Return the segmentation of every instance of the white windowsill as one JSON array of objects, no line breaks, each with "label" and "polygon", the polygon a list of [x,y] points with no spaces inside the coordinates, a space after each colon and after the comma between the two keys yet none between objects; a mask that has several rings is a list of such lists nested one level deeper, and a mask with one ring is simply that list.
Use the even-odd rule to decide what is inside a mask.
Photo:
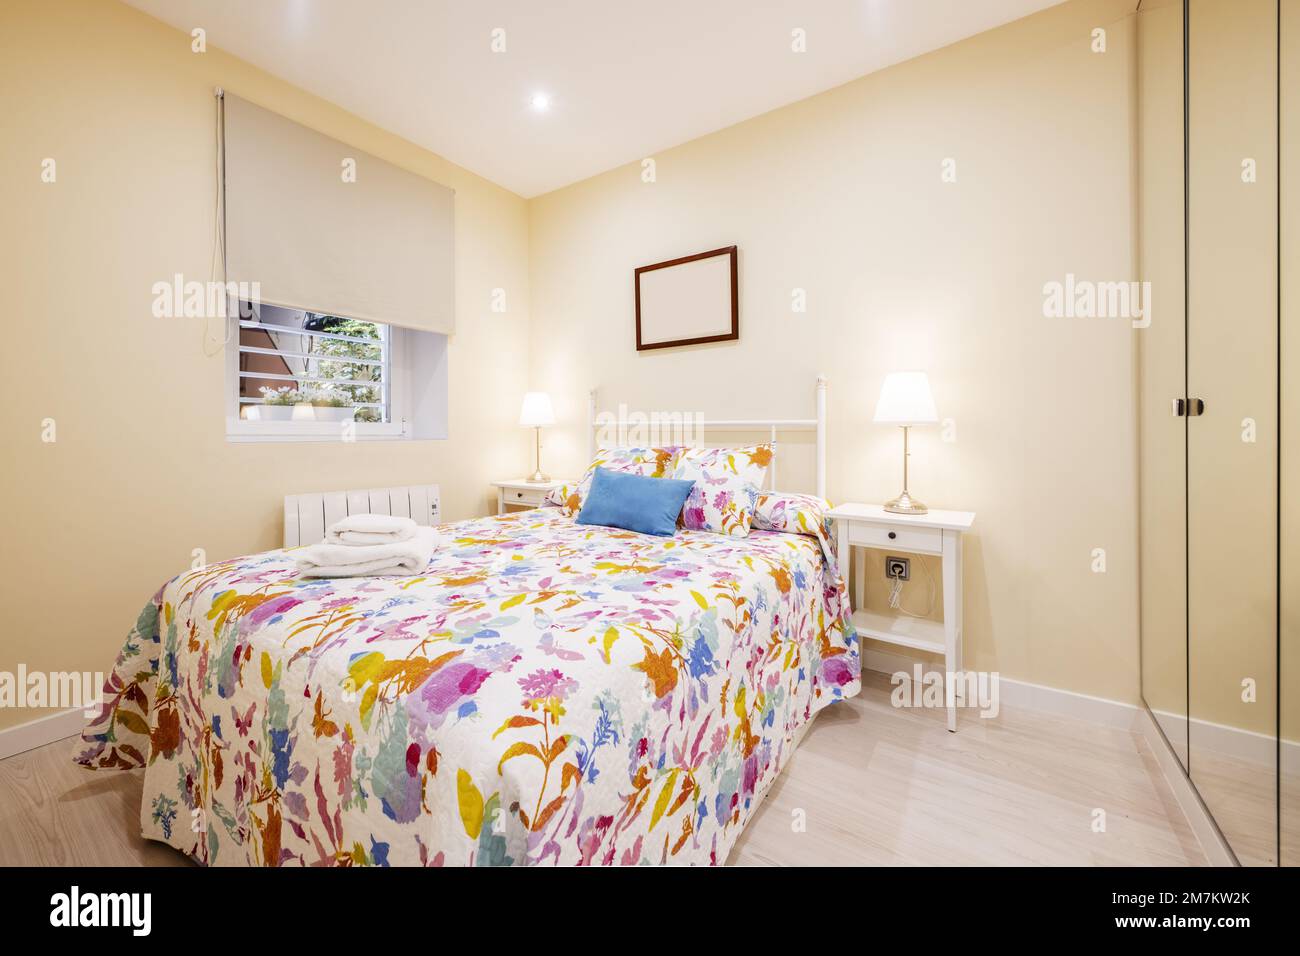
[{"label": "white windowsill", "polygon": [[[344,442],[344,423],[336,422],[251,421],[227,418],[226,425],[226,439],[230,442]],[[405,422],[381,423],[358,422],[352,424],[354,441],[408,440],[409,436]]]}]

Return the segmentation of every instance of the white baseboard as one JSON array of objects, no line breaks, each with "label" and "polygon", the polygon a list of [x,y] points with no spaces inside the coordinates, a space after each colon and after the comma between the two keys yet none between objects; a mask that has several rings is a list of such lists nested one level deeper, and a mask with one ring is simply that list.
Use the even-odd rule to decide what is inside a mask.
[{"label": "white baseboard", "polygon": [[[1136,729],[1139,708],[1135,705],[999,676],[1000,704],[1071,717],[1089,722],[1131,731]],[[863,653],[863,667],[890,675],[900,670],[910,673],[919,659],[901,654],[868,649]],[[924,672],[942,671],[942,665],[929,661],[923,661]]]},{"label": "white baseboard", "polygon": [[1239,864],[1191,781],[1188,777],[1169,743],[1163,735],[1153,714],[1143,706],[1139,711],[1137,731],[1144,737],[1155,757],[1202,849],[1213,866],[1235,866]]},{"label": "white baseboard", "polygon": [[[1192,717],[1190,727],[1193,750],[1205,749],[1244,762],[1271,768],[1279,764],[1282,774],[1300,775],[1300,741],[1284,739],[1277,741],[1273,736],[1216,723]],[[1187,741],[1188,718],[1180,714],[1152,709],[1152,715],[1169,740]]]},{"label": "white baseboard", "polygon": [[79,734],[88,720],[81,708],[71,708],[66,710],[56,711],[31,721],[12,727],[0,730],[0,760],[5,758]]}]

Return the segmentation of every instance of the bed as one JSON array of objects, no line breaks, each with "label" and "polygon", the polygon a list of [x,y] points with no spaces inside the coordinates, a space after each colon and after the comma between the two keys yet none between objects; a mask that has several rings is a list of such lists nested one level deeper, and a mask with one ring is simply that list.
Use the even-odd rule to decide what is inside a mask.
[{"label": "bed", "polygon": [[816,712],[859,691],[859,654],[844,587],[824,523],[794,531],[754,531],[744,538],[681,530],[670,539],[581,525],[558,507],[437,526],[435,555],[425,574],[403,578],[301,579],[289,550],[278,550],[201,567],[169,580],[143,609],[121,651],[75,759],[89,769],[143,768],[142,833],[209,865],[306,865],[721,864]]}]

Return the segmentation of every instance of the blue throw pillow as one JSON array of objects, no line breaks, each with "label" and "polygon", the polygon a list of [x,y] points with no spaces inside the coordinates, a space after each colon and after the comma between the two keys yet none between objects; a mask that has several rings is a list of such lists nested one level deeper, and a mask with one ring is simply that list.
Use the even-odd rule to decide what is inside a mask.
[{"label": "blue throw pillow", "polygon": [[611,527],[660,536],[671,536],[675,534],[678,517],[686,499],[695,484],[693,480],[647,477],[598,467],[595,471],[587,499],[575,520],[579,524]]}]

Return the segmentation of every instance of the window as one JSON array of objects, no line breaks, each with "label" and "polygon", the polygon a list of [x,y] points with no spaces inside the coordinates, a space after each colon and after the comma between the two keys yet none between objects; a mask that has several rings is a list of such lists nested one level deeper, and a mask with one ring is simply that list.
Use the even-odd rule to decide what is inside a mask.
[{"label": "window", "polygon": [[236,441],[314,441],[382,439],[443,439],[447,429],[447,336],[323,313],[241,302],[237,320],[232,318],[227,354],[227,438]]},{"label": "window", "polygon": [[311,440],[400,437],[406,432],[394,388],[396,335],[390,326],[345,317],[241,302],[237,330],[232,327],[227,359],[231,362],[228,434],[232,437]]},{"label": "window", "polygon": [[[299,412],[295,406],[353,409],[356,422],[390,422],[389,383],[390,338],[388,326],[336,316],[264,306],[255,315],[246,302],[242,314],[252,316],[239,322],[238,362],[240,417],[246,420],[275,420],[277,407]],[[335,421],[343,415],[331,413],[326,420]]]}]

